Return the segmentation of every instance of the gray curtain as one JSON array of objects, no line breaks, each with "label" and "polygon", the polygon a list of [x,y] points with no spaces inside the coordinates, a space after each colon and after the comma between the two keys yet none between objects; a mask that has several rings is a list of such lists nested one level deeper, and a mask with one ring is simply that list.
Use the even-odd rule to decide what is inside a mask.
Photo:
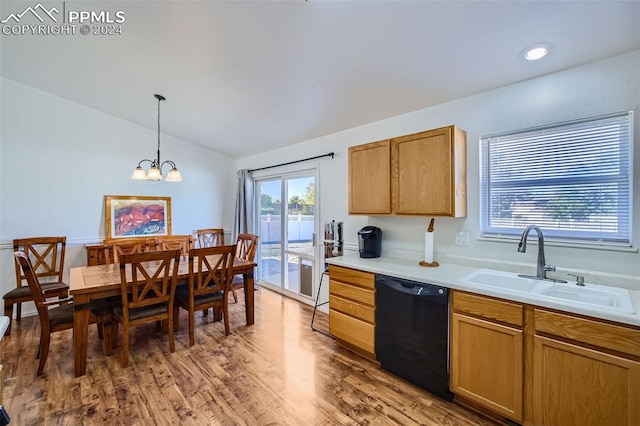
[{"label": "gray curtain", "polygon": [[246,169],[237,170],[237,188],[236,205],[234,219],[234,225],[232,235],[232,241],[236,241],[239,234],[244,233],[254,234],[254,182],[250,171]]}]

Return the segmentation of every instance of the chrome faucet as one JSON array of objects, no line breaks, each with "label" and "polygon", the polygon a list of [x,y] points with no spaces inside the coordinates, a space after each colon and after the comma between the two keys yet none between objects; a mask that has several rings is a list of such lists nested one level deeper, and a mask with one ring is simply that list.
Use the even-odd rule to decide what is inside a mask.
[{"label": "chrome faucet", "polygon": [[529,225],[524,231],[518,246],[518,252],[525,253],[526,251],[526,244],[528,235],[532,229],[537,232],[538,240],[537,272],[536,276],[520,274],[520,277],[540,280],[551,281],[561,283],[565,283],[568,281],[557,279],[549,278],[545,275],[548,271],[553,272],[557,269],[552,265],[546,265],[544,250],[544,239],[542,231],[537,225]]}]

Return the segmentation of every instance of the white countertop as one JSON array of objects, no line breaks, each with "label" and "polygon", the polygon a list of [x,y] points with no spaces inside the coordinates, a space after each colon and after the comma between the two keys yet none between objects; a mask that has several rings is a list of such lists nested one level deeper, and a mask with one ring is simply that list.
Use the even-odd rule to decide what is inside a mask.
[{"label": "white countertop", "polygon": [[573,304],[570,300],[557,299],[535,294],[514,293],[498,288],[471,285],[460,281],[463,277],[475,271],[479,268],[449,264],[442,264],[438,267],[425,267],[419,266],[417,261],[410,259],[387,257],[364,259],[355,254],[325,259],[327,263],[340,266],[436,285],[519,302],[618,322],[631,325],[640,326],[640,315],[638,311],[640,307],[640,291],[629,290],[636,314],[629,314],[602,307],[588,306]]}]

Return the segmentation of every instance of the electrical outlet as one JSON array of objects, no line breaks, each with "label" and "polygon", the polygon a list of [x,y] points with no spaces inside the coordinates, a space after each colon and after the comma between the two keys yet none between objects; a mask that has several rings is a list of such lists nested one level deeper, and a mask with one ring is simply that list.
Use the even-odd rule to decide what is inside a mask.
[{"label": "electrical outlet", "polygon": [[468,245],[469,243],[469,233],[467,232],[456,232],[455,235],[455,244],[458,245]]}]

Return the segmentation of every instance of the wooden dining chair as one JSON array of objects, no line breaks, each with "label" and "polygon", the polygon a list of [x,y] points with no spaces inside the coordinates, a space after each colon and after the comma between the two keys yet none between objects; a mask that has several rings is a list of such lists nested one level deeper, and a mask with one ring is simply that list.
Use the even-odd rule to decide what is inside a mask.
[{"label": "wooden dining chair", "polygon": [[147,239],[143,237],[137,237],[135,238],[124,238],[108,239],[104,240],[103,244],[105,255],[105,260],[107,265],[112,264],[118,264],[120,256],[126,254],[130,254],[143,253],[149,251],[149,247],[147,243]]},{"label": "wooden dining chair", "polygon": [[179,249],[181,252],[181,256],[186,258],[189,254],[189,250],[193,247],[193,237],[190,235],[174,235],[170,236],[159,237],[155,239],[155,250],[172,250]]},{"label": "wooden dining chair", "polygon": [[121,283],[121,305],[113,307],[113,330],[114,346],[117,341],[118,325],[122,325],[122,366],[126,367],[128,363],[129,335],[129,328],[142,324],[163,321],[166,326],[169,337],[170,353],[175,352],[173,324],[173,309],[180,255],[180,249],[159,251],[121,255],[119,264]]},{"label": "wooden dining chair", "polygon": [[[36,356],[40,359],[36,375],[39,376],[43,374],[49,351],[50,339],[52,333],[74,328],[74,305],[69,298],[46,301],[44,288],[40,283],[34,267],[27,253],[23,251],[16,251],[14,255],[15,261],[20,265],[36,306],[41,326],[41,335],[38,350]],[[110,355],[112,346],[111,329],[111,308],[105,300],[95,300],[90,303],[90,321],[98,324],[99,335],[103,341],[103,348],[105,355]]]},{"label": "wooden dining chair", "polygon": [[[38,279],[44,280],[40,283],[46,298],[54,297],[63,298],[67,297],[69,285],[63,282],[63,277],[66,242],[66,237],[32,237],[34,238],[13,239],[13,252],[21,251],[27,254],[32,263],[34,273]],[[21,322],[21,312],[22,302],[34,301],[29,285],[22,285],[26,278],[16,257],[14,261],[16,281],[16,288],[4,294],[4,315],[9,317],[9,325],[5,334],[10,335],[14,303],[16,306],[16,321]]]},{"label": "wooden dining chair", "polygon": [[[259,238],[257,235],[249,234],[239,234],[237,238],[235,257],[253,262],[255,259]],[[244,279],[242,275],[237,275],[232,278],[231,289],[235,304],[238,300],[237,295],[237,290],[244,289]]]},{"label": "wooden dining chair", "polygon": [[179,314],[180,308],[186,309],[189,316],[189,346],[194,346],[195,324],[195,312],[211,308],[222,313],[222,317],[224,321],[225,335],[229,335],[228,302],[228,294],[232,278],[232,274],[234,246],[220,246],[191,249],[189,255],[189,264],[188,287],[177,289],[174,317],[176,327],[179,320]]},{"label": "wooden dining chair", "polygon": [[225,245],[224,233],[224,229],[220,228],[210,228],[208,229],[199,229],[195,232],[197,232],[198,244],[200,248],[218,246]]}]

